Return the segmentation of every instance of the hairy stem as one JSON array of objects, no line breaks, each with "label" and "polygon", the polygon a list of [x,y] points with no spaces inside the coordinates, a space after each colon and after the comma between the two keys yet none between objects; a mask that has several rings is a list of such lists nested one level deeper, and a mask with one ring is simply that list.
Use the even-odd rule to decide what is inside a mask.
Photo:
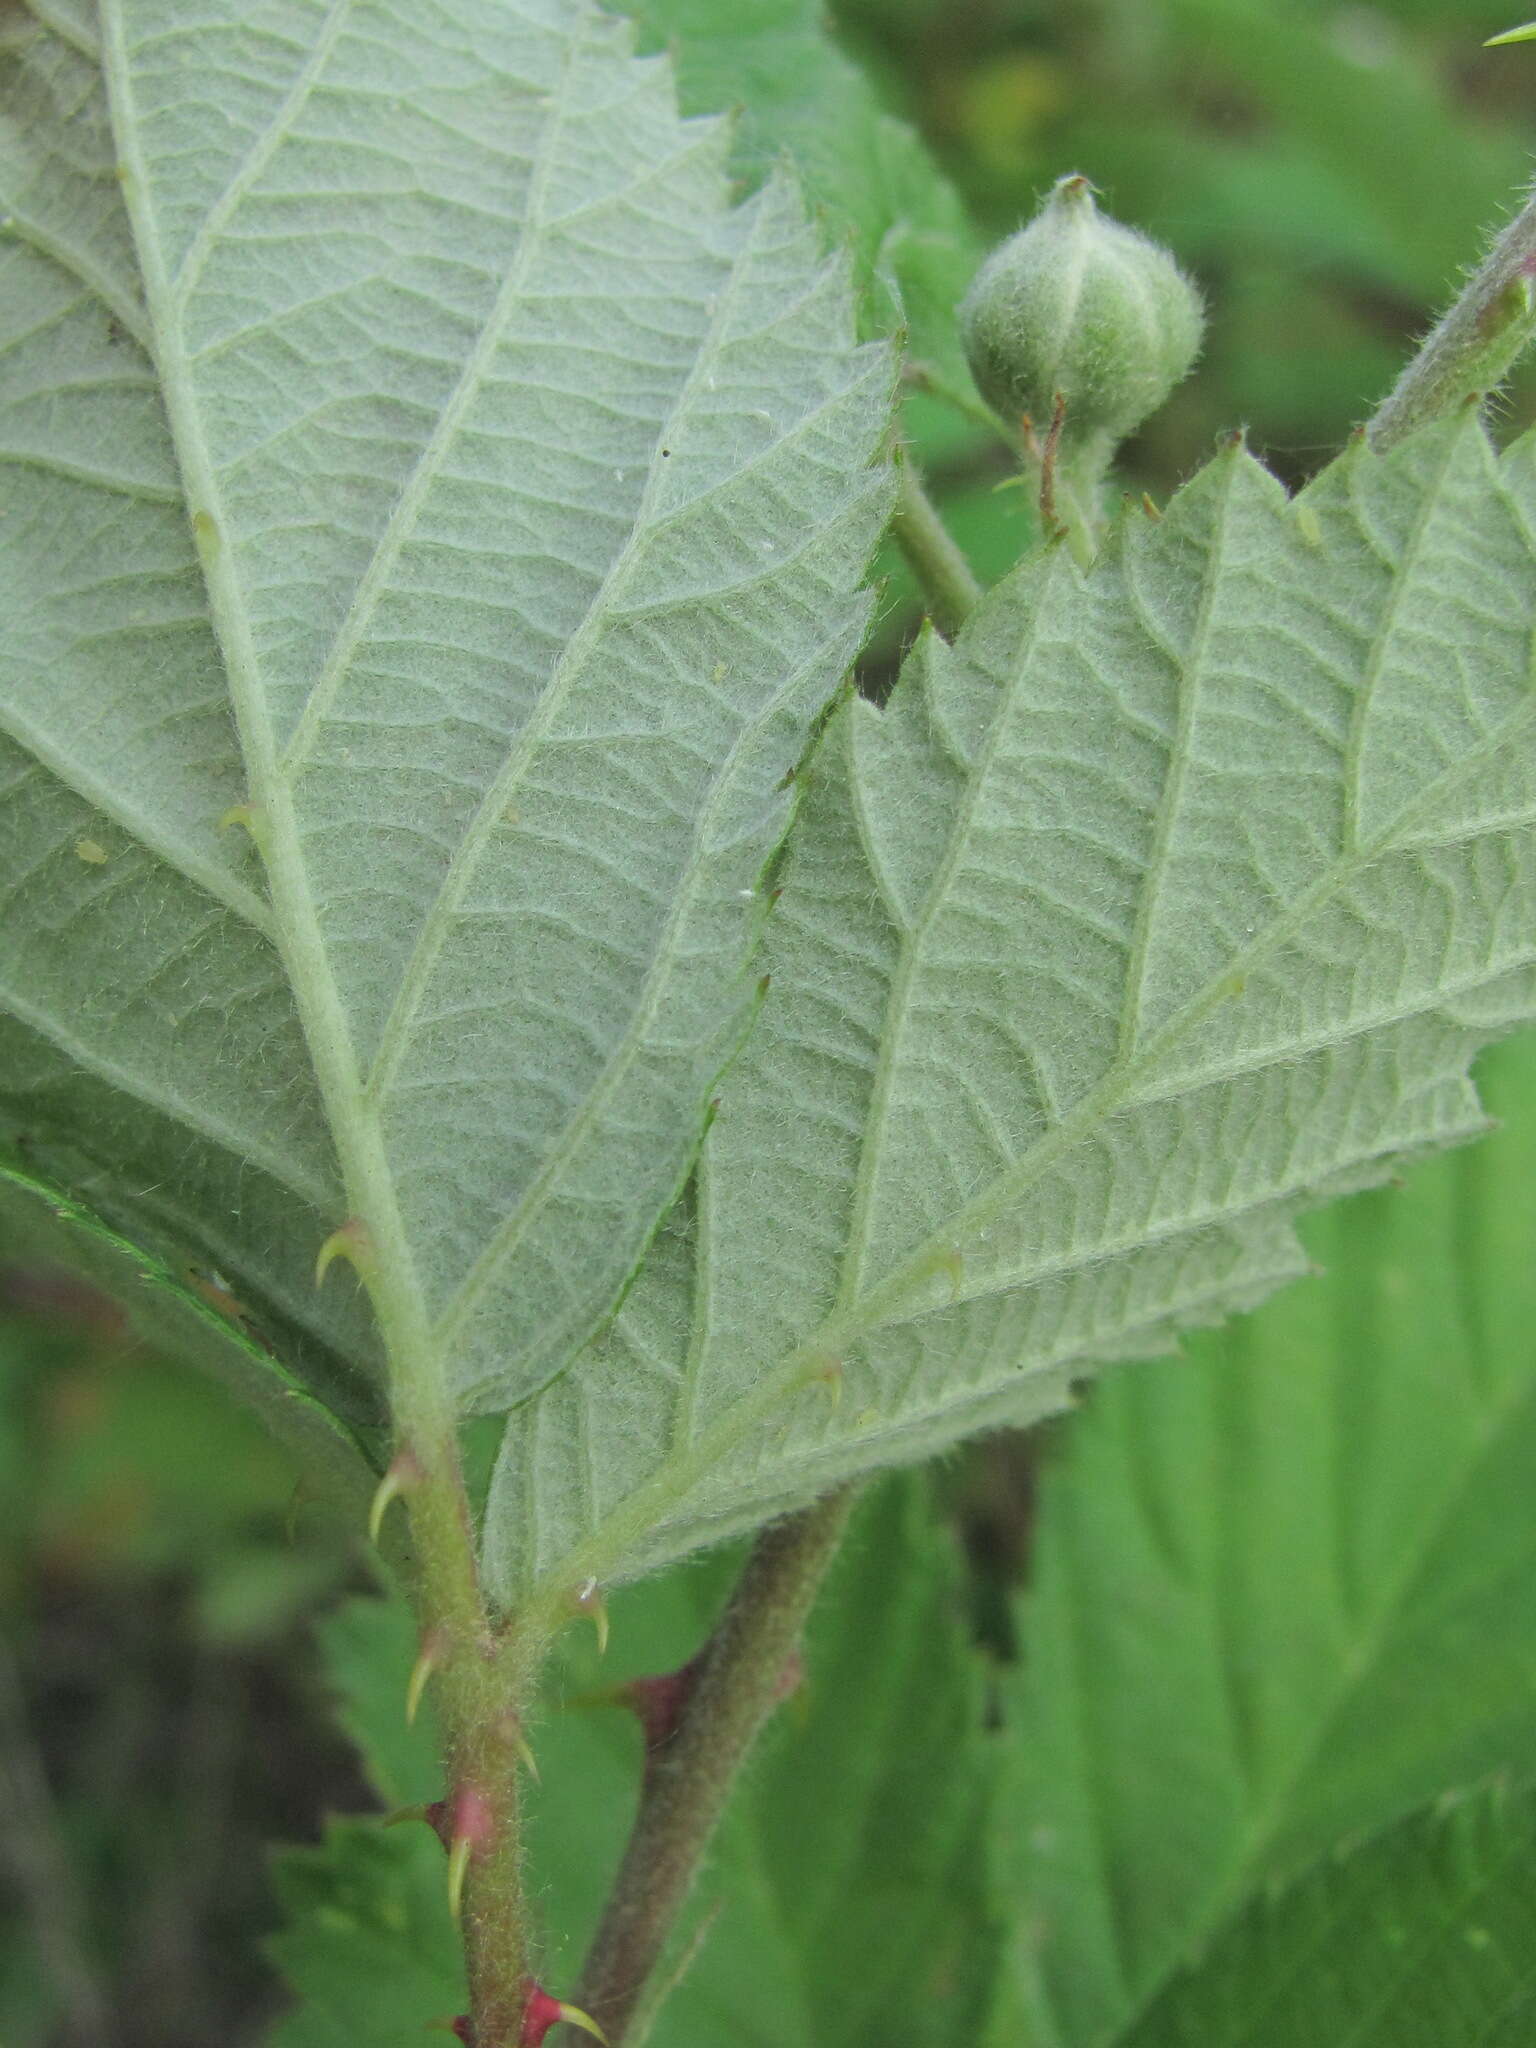
[{"label": "hairy stem", "polygon": [[1430,333],[1366,428],[1377,450],[1388,449],[1415,428],[1449,412],[1468,399],[1500,384],[1536,331],[1536,192],[1535,188],[1519,212],[1499,236],[1445,315]]},{"label": "hairy stem", "polygon": [[924,486],[907,450],[897,448],[898,497],[891,530],[921,586],[936,628],[951,640],[983,593],[965,558],[946,529]]},{"label": "hairy stem", "polygon": [[854,1490],[845,1487],[812,1507],[762,1531],[721,1619],[705,1647],[675,1726],[650,1753],[634,1828],[584,1969],[576,2001],[602,2025],[613,2048],[619,2048],[692,1884],[740,1767],[777,1700],[811,1605],[846,1527]]},{"label": "hairy stem", "polygon": [[538,1648],[513,1637],[495,1637],[479,1590],[470,1517],[452,1437],[433,1446],[412,1445],[420,1475],[409,1494],[417,1608],[422,1622],[422,1655],[431,1663],[431,1681],[443,1734],[447,1847],[453,1852],[455,1835],[466,1843],[462,1929],[474,2040],[489,2043],[515,2043],[521,2037],[529,1976],[518,1785],[520,1713],[538,1666]]}]

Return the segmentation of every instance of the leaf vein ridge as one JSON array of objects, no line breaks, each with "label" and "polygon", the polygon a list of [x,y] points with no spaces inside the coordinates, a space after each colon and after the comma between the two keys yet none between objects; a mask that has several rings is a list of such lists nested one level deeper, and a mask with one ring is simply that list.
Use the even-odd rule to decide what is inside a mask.
[{"label": "leaf vein ridge", "polygon": [[323,24],[294,80],[262,130],[252,141],[212,206],[206,211],[176,270],[168,280],[172,304],[184,311],[220,234],[293,127],[296,118],[308,100],[339,39],[354,0],[332,0]]},{"label": "leaf vein ridge", "polygon": [[252,1164],[299,1197],[310,1208],[324,1215],[334,1199],[333,1192],[296,1171],[292,1160],[271,1152],[265,1144],[226,1123],[207,1109],[161,1084],[151,1084],[143,1074],[136,1074],[69,1032],[60,1020],[44,1012],[15,990],[0,984],[0,1002],[19,1024],[66,1056],[75,1065],[153,1111],[185,1126],[221,1151]]}]

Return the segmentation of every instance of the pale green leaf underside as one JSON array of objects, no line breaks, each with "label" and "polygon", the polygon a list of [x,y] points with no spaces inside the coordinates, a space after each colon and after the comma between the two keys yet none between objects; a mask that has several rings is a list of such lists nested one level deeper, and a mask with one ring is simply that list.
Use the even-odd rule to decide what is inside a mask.
[{"label": "pale green leaf underside", "polygon": [[[853,342],[848,292],[782,185],[731,211],[719,128],[677,119],[664,65],[632,59],[627,32],[576,0],[444,0],[438,4],[120,0],[94,21],[83,3],[5,16],[0,113],[0,791],[6,959],[0,969],[0,1084],[7,1123],[135,1237],[200,1249],[319,1355],[368,1362],[375,1340],[346,1287],[311,1288],[316,1246],[366,1195],[389,1212],[402,1283],[463,1407],[496,1407],[556,1373],[614,1303],[697,1148],[710,1090],[751,1016],[763,873],[789,820],[786,777],[859,641],[865,605],[854,592],[883,520],[885,481],[869,464],[889,405],[889,364]],[[245,835],[217,824],[248,793],[260,803],[273,898]]]},{"label": "pale green leaf underside", "polygon": [[706,1145],[693,1208],[674,1220],[610,1333],[571,1374],[511,1420],[490,1507],[489,1549],[505,1595],[540,1571],[639,1569],[870,1465],[916,1457],[982,1425],[1040,1415],[1095,1365],[1165,1347],[1178,1327],[1242,1309],[1305,1265],[1289,1219],[1302,1204],[1379,1179],[1394,1161],[1480,1128],[1466,1064],[1477,1044],[1530,1015],[1536,998],[1536,742],[1529,656],[1536,617],[1536,467],[1525,443],[1497,462],[1474,420],[1438,429],[1385,459],[1356,446],[1295,502],[1240,448],[1228,449],[1155,520],[1131,513],[1087,582],[1057,549],[986,598],[955,648],[923,642],[887,709],[847,702],[821,744],[765,950],[773,992]]}]

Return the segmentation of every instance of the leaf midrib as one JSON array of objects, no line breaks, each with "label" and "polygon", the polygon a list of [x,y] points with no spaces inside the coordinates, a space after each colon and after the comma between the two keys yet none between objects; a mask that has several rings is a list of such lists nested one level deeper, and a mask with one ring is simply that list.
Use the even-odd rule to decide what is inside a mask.
[{"label": "leaf midrib", "polygon": [[[887,1278],[844,1312],[827,1315],[797,1346],[766,1367],[754,1384],[704,1435],[665,1460],[608,1519],[605,1533],[580,1549],[557,1575],[561,1587],[572,1574],[604,1576],[613,1559],[687,1493],[785,1399],[823,1374],[827,1361],[881,1327],[910,1319],[930,1307],[1002,1291],[1022,1283],[1015,1278],[965,1296],[950,1279],[955,1238],[994,1221],[1090,1130],[1136,1100],[1130,1083],[1206,1014],[1225,1000],[1233,974],[1246,974],[1288,940],[1320,904],[1343,888],[1353,875],[1397,851],[1399,834],[1411,833],[1416,818],[1430,815],[1458,779],[1469,778],[1536,722],[1536,698],[1531,698],[1424,786],[1368,846],[1359,842],[1337,856],[1313,884],[1191,996],[1134,1058],[1111,1066],[1102,1080],[1065,1118],[989,1189],[956,1212],[943,1231],[931,1233]],[[940,1275],[944,1282],[945,1303],[928,1300]],[[551,1583],[550,1604],[561,1598]],[[1226,1212],[1235,1220],[1247,1210]]]},{"label": "leaf midrib", "polygon": [[[887,901],[887,913],[894,929],[901,933],[900,950],[887,1001],[861,1145],[848,1207],[849,1224],[832,1316],[847,1315],[854,1307],[871,1242],[869,1229],[885,1138],[891,1124],[890,1105],[911,1008],[912,983],[927,963],[923,947],[944,907],[956,866],[968,847],[976,812],[987,789],[990,770],[1007,728],[1006,707],[1000,702],[972,771],[967,778],[946,845],[921,910],[909,928],[904,930],[898,908]],[[872,882],[885,901],[879,861],[867,825],[858,782],[852,715],[858,706],[848,706],[844,736],[855,824]],[[1034,648],[1042,616],[1063,572],[1064,555],[1059,549],[1045,572],[1017,662],[1026,664]]]},{"label": "leaf midrib", "polygon": [[249,617],[233,568],[219,491],[175,317],[176,303],[156,237],[148,169],[140,144],[122,0],[104,0],[101,22],[103,71],[127,208],[138,254],[168,422],[187,493],[189,515],[213,522],[201,551],[203,574],[260,828],[282,955],[340,1162],[350,1210],[367,1228],[374,1255],[369,1290],[389,1361],[398,1421],[411,1438],[433,1446],[453,1434],[453,1409],[439,1360],[432,1349],[425,1304],[389,1163],[376,1123],[366,1116],[346,1018],[328,961],[289,793],[282,780]]},{"label": "leaf midrib", "polygon": [[[1316,910],[1357,874],[1398,851],[1396,832],[1420,813],[1431,813],[1448,786],[1505,751],[1512,736],[1536,724],[1536,698],[1524,703],[1481,743],[1426,786],[1377,841],[1342,855],[1265,930],[1225,961],[1221,969],[1177,1011],[1135,1057],[1112,1065],[1095,1088],[990,1188],[958,1210],[944,1233],[933,1233],[863,1300],[882,1320],[889,1319],[884,1303],[900,1304],[902,1292],[929,1272],[936,1257],[949,1253],[954,1236],[984,1231],[1090,1129],[1140,1100],[1132,1086],[1136,1073],[1152,1068],[1186,1032],[1227,999],[1233,976],[1244,977],[1286,943]],[[1312,1039],[1290,1051],[1313,1049]]]}]

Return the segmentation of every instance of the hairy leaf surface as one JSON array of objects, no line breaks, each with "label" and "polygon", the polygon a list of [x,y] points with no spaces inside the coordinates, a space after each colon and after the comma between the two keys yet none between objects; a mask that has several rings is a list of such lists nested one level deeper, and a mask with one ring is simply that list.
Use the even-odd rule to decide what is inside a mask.
[{"label": "hairy leaf surface", "polygon": [[675,54],[684,108],[709,113],[740,106],[744,116],[736,128],[733,163],[754,182],[788,153],[810,201],[824,211],[829,232],[850,239],[859,280],[867,287],[866,318],[877,329],[903,328],[908,359],[952,402],[992,423],[972,383],[953,312],[984,252],[957,193],[911,126],[886,111],[873,81],[836,43],[825,10],[808,0],[622,0],[622,9]]},{"label": "hairy leaf surface", "polygon": [[[576,0],[447,0],[424,6],[111,0],[95,30],[83,5],[48,15],[58,33],[6,12],[0,142],[0,489],[0,820],[7,951],[0,994],[5,1113],[50,1173],[154,1246],[194,1246],[325,1356],[368,1360],[374,1340],[344,1286],[313,1293],[315,1248],[351,1212],[367,1220],[412,1351],[469,1408],[502,1406],[555,1374],[611,1308],[697,1149],[710,1090],[752,1014],[760,878],[788,822],[787,775],[859,642],[865,606],[853,593],[884,516],[885,482],[869,464],[888,408],[889,362],[852,341],[850,292],[780,183],[732,211],[719,125],[678,120],[664,64],[632,58],[627,31]],[[220,816],[243,803],[264,864]]]},{"label": "hairy leaf surface", "polygon": [[504,1593],[563,1559],[598,1572],[633,1569],[792,1503],[857,1468],[919,1456],[971,1430],[1046,1413],[1095,1365],[1165,1347],[1178,1327],[1246,1307],[1306,1265],[1290,1219],[1302,1204],[1378,1180],[1394,1161],[1482,1127],[1466,1064],[1481,1041],[1531,1014],[1536,933],[1532,647],[1536,470],[1529,444],[1497,461],[1476,422],[1463,420],[1380,458],[1358,445],[1295,501],[1234,444],[1155,518],[1132,512],[1086,582],[1061,549],[1028,564],[984,601],[954,648],[923,641],[886,709],[848,700],[820,747],[767,950],[774,993],[709,1138],[692,1213],[677,1218],[610,1334],[575,1374],[512,1420],[491,1504],[491,1551]]},{"label": "hairy leaf surface", "polygon": [[1518,1797],[1483,1795],[1438,1814],[1421,1815],[1339,1861],[1319,1866],[1287,1893],[1256,1907],[1193,1973],[1174,1985],[1126,2040],[1126,2048],[1290,2048],[1301,2042],[1348,2044],[1348,2048],[1522,2048],[1536,2027],[1536,1805],[1528,1792]]},{"label": "hairy leaf surface", "polygon": [[[1031,1590],[1019,1613],[1023,1658],[1005,1706],[1012,1729],[1001,1839],[1014,1872],[1020,1966],[1042,1986],[1042,2048],[1106,2048],[1136,2028],[1175,1975],[1220,1940],[1256,1894],[1434,1801],[1447,1786],[1536,1775],[1536,1619],[1529,1593],[1536,1566],[1536,1264],[1536,1049],[1527,1040],[1490,1055],[1485,1086],[1490,1107],[1508,1121],[1481,1145],[1427,1165],[1404,1190],[1381,1191],[1308,1223],[1307,1245],[1326,1270],[1232,1330],[1198,1338],[1188,1359],[1109,1378],[1093,1394],[1043,1485]],[[1343,2038],[1325,2025],[1290,2038]]]}]

